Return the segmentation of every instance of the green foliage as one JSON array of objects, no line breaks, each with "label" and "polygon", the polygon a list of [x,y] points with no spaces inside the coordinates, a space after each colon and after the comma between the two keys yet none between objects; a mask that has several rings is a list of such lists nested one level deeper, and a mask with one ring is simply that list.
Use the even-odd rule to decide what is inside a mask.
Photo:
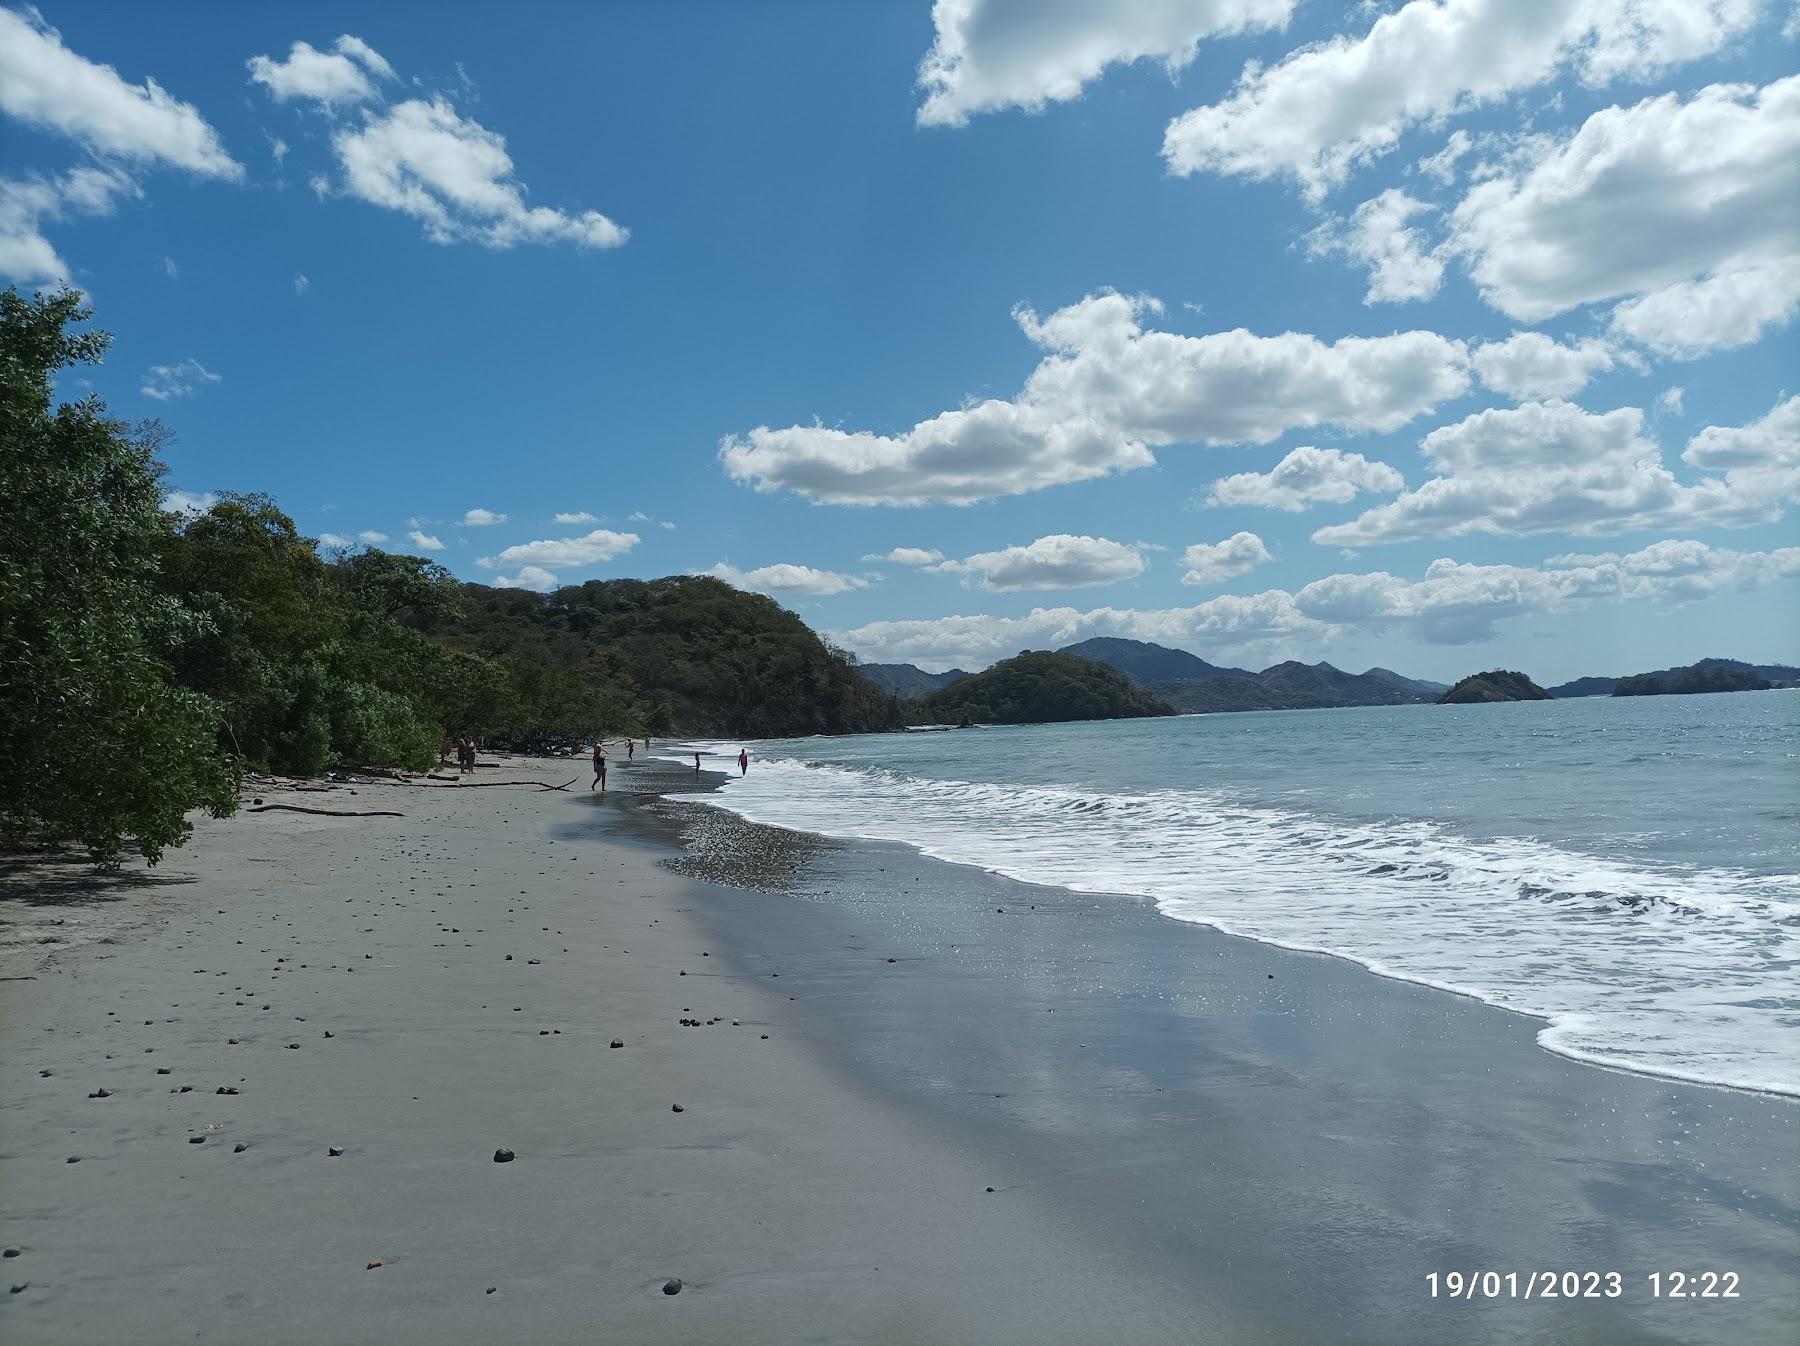
[{"label": "green foliage", "polygon": [[153,425],[131,433],[94,398],[52,406],[55,372],[78,362],[98,362],[108,343],[104,333],[68,330],[91,316],[78,295],[67,291],[27,300],[10,288],[0,295],[0,761],[0,830],[13,839],[76,840],[104,862],[116,862],[130,843],[152,862],[191,833],[186,812],[199,807],[221,816],[235,807],[236,769],[216,748],[217,711],[205,696],[169,684],[169,656],[206,632],[203,621],[158,589],[157,558],[167,534],[155,455],[160,439]]},{"label": "green foliage", "polygon": [[1550,694],[1522,673],[1506,670],[1492,670],[1463,678],[1439,698],[1439,704],[1467,704],[1550,699]]},{"label": "green foliage", "polygon": [[1175,709],[1109,666],[1071,654],[1027,651],[908,703],[910,711],[918,722],[1033,723],[1172,715]]}]

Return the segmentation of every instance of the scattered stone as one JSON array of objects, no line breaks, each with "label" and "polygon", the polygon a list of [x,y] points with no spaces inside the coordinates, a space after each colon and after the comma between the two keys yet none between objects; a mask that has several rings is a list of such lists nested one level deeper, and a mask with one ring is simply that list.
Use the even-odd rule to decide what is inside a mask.
[{"label": "scattered stone", "polygon": [[156,1073],[160,1075],[166,1075],[171,1073],[171,1068],[157,1068]]},{"label": "scattered stone", "polygon": [[239,1039],[235,1038],[228,1038],[228,1045],[239,1045]]},{"label": "scattered stone", "polygon": [[81,1162],[80,1157],[78,1156],[68,1156],[65,1162],[68,1164],[75,1164]]},{"label": "scattered stone", "polygon": [[534,965],[541,964],[541,959],[532,958],[527,960],[529,965]]},{"label": "scattered stone", "polygon": [[997,1190],[993,1186],[989,1186],[985,1189],[987,1193],[993,1193]]},{"label": "scattered stone", "polygon": [[111,1096],[112,1091],[104,1088],[99,1088],[88,1095],[89,1098],[98,1098],[103,1099]]},{"label": "scattered stone", "polygon": [[369,1260],[366,1265],[366,1270],[374,1270],[384,1265],[382,1260]]},{"label": "scattered stone", "polygon": [[503,1148],[499,1148],[494,1152],[493,1161],[496,1163],[505,1163],[512,1162],[515,1158],[514,1152],[509,1149]]},{"label": "scattered stone", "polygon": [[299,1043],[288,1043],[286,1049],[295,1050],[299,1049]]},{"label": "scattered stone", "polygon": [[8,1259],[15,1258],[21,1255],[21,1250],[17,1247],[8,1247],[0,1251],[0,1256]]},{"label": "scattered stone", "polygon": [[216,1094],[221,1095],[235,1095],[239,1094],[239,1090],[235,1087],[226,1087],[222,1086],[216,1090]]},{"label": "scattered stone", "polygon": [[662,1291],[665,1295],[672,1296],[679,1294],[684,1286],[681,1278],[669,1278],[663,1284]]},{"label": "scattered stone", "polygon": [[325,1031],[323,1035],[325,1039],[330,1039],[334,1037],[334,1034],[330,1031]]},{"label": "scattered stone", "polygon": [[248,1146],[247,1143],[240,1142],[235,1144],[233,1150],[234,1153],[241,1153],[247,1150]]},{"label": "scattered stone", "polygon": [[614,1039],[610,1041],[609,1046],[612,1049],[621,1049],[624,1045],[623,1040]]},{"label": "scattered stone", "polygon": [[675,1113],[681,1113],[685,1111],[685,1106],[678,1103],[672,1105],[672,1111]]},{"label": "scattered stone", "polygon": [[770,1036],[766,1033],[760,1035],[761,1039],[766,1040]]},{"label": "scattered stone", "polygon": [[896,963],[897,961],[894,957],[889,957],[886,961],[890,964]]},{"label": "scattered stone", "polygon": [[[10,1287],[10,1293],[15,1294],[21,1293],[28,1288],[29,1282],[22,1282],[18,1283],[13,1283]],[[675,1293],[676,1291],[666,1291],[666,1293]]]},{"label": "scattered stone", "polygon": [[328,1157],[339,1157],[343,1155],[344,1151],[342,1147],[328,1147]]},{"label": "scattered stone", "polygon": [[188,1137],[188,1143],[193,1144],[201,1144],[205,1142],[206,1137],[202,1134]]}]

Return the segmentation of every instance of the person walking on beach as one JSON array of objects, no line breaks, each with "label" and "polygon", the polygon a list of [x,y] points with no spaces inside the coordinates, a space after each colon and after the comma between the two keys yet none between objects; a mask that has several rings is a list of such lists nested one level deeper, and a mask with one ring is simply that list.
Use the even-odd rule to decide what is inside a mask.
[{"label": "person walking on beach", "polygon": [[628,755],[628,762],[635,760],[635,740],[627,739]]},{"label": "person walking on beach", "polygon": [[475,771],[476,761],[476,749],[472,737],[465,735],[459,740],[458,749],[459,770],[460,774],[467,774]]},{"label": "person walking on beach", "polygon": [[747,774],[748,757],[747,750],[741,748],[738,757],[738,763],[740,767],[740,773],[741,777]]},{"label": "person walking on beach", "polygon": [[696,774],[700,774],[701,770],[701,754],[696,751],[694,758]]},{"label": "person walking on beach", "polygon": [[596,740],[593,750],[594,783],[590,788],[605,793],[607,764],[604,745],[604,740]]}]

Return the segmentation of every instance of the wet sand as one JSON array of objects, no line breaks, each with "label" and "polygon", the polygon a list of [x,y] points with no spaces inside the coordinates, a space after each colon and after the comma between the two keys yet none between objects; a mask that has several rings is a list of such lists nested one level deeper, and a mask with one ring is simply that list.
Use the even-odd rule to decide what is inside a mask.
[{"label": "wet sand", "polygon": [[[693,909],[704,886],[660,867],[661,850],[608,836],[620,815],[567,793],[370,785],[327,794],[269,796],[304,806],[399,810],[405,818],[325,818],[275,812],[210,823],[155,871],[96,882],[76,867],[11,867],[0,891],[0,1194],[0,1244],[19,1252],[1,1263],[0,1337],[9,1343],[435,1343],[1190,1340],[1240,1336],[1199,1287],[1166,1282],[1031,1193],[999,1193],[998,1156],[891,1104],[826,1064],[795,1025],[818,1008],[789,999],[778,977],[732,975]],[[512,763],[495,775],[561,783],[584,763]],[[614,768],[615,796],[660,768]]]},{"label": "wet sand", "polygon": [[[496,776],[579,782],[575,793],[385,787],[281,798],[308,806],[398,809],[407,817],[335,819],[268,813],[211,824],[155,872],[102,883],[64,867],[0,879],[1,974],[0,1141],[0,1277],[26,1288],[0,1301],[0,1340],[36,1342],[1115,1342],[1789,1342],[1799,1308],[1800,1186],[1793,1104],[1600,1072],[1537,1049],[1531,1022],[1326,958],[1292,954],[1162,919],[1144,902],[1018,885],[889,846],[844,845],[741,823],[715,808],[653,799],[696,783],[691,769],[616,766],[607,803],[580,796],[584,763],[511,763]],[[1619,1270],[1619,1300],[1432,1302],[1431,1270]],[[1738,1270],[1739,1300],[1652,1302],[1648,1272]]]}]

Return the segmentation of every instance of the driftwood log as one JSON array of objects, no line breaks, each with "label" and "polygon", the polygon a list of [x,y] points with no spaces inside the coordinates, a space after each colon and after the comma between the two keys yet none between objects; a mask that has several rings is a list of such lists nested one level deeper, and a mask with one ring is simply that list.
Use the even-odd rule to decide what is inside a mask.
[{"label": "driftwood log", "polygon": [[282,804],[263,804],[250,807],[245,811],[256,813],[271,811],[286,811],[312,815],[342,817],[405,817],[406,815],[393,811],[362,811],[321,809]]}]

